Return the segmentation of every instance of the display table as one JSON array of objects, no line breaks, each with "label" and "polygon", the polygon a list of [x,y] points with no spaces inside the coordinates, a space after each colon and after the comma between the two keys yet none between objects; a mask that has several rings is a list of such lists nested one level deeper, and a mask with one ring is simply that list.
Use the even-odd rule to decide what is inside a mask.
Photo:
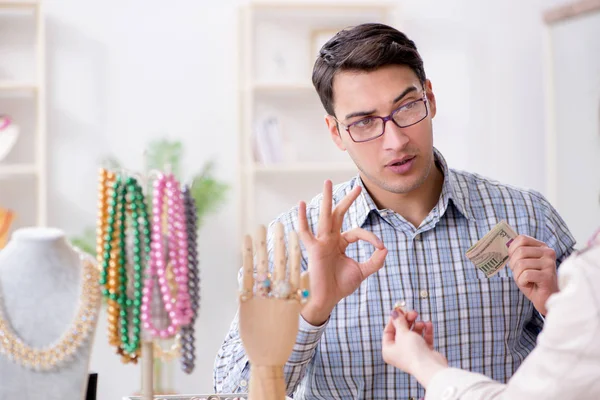
[{"label": "display table", "polygon": [[[247,400],[247,394],[237,393],[239,394],[199,394],[177,395],[158,395],[154,396],[154,400]],[[121,400],[142,400],[142,396],[126,396]],[[292,400],[292,399],[286,396],[286,400]]]}]

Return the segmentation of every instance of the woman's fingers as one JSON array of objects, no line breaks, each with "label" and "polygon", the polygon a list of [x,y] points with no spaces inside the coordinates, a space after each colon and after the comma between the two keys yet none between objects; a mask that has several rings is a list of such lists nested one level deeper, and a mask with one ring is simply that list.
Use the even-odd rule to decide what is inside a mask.
[{"label": "woman's fingers", "polygon": [[425,322],[424,338],[427,344],[431,350],[435,349],[433,345],[434,337],[433,325],[431,321],[427,321],[429,322]]},{"label": "woman's fingers", "polygon": [[393,319],[391,318],[390,318],[387,323],[384,329],[383,333],[382,342],[384,345],[388,344],[392,344],[395,342],[395,338],[396,330]]}]

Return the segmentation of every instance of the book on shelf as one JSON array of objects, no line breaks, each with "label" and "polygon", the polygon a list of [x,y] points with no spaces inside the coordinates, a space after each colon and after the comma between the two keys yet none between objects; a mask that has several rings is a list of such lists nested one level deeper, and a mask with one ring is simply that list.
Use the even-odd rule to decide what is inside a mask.
[{"label": "book on shelf", "polygon": [[285,161],[285,148],[281,130],[281,126],[279,120],[275,117],[267,117],[256,122],[254,129],[253,142],[255,158],[255,162],[267,165],[281,163]]}]

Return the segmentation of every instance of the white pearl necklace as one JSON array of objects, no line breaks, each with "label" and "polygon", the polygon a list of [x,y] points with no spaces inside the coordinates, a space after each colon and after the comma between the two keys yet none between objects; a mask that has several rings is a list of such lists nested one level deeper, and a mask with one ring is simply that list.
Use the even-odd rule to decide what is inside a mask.
[{"label": "white pearl necklace", "polygon": [[28,369],[40,371],[46,371],[57,367],[68,361],[85,342],[94,328],[98,313],[101,300],[101,294],[99,284],[99,272],[90,260],[82,257],[83,267],[82,275],[83,285],[76,317],[69,327],[53,345],[40,349],[30,347],[14,333],[4,313],[0,295],[0,354],[5,356],[12,361]]}]

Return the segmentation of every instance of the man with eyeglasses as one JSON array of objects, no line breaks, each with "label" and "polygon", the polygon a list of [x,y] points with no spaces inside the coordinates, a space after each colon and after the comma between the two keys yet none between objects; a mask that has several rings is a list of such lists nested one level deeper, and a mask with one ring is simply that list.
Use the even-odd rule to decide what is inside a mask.
[{"label": "man with eyeglasses", "polygon": [[[333,188],[327,180],[322,194],[277,218],[287,231],[297,230],[303,245],[302,269],[311,272],[311,300],[302,311],[296,344],[284,370],[288,394],[297,399],[420,399],[425,391],[414,378],[386,364],[381,355],[382,332],[396,303],[417,313],[421,321],[408,321],[433,340],[435,349],[448,359],[448,365],[478,372],[505,383],[533,348],[542,326],[546,300],[558,290],[556,268],[573,250],[574,240],[561,217],[541,194],[508,186],[474,174],[450,169],[439,151],[433,147],[432,119],[436,116],[436,99],[414,42],[392,27],[380,24],[365,24],[341,31],[322,47],[313,71],[313,83],[327,113],[326,122],[332,139],[340,150],[348,152],[360,172],[357,177]],[[508,266],[489,279],[464,256],[468,249],[503,219],[520,234],[510,245]],[[250,369],[239,336],[236,318],[218,354],[215,367],[215,389],[220,392],[244,392]]]}]

